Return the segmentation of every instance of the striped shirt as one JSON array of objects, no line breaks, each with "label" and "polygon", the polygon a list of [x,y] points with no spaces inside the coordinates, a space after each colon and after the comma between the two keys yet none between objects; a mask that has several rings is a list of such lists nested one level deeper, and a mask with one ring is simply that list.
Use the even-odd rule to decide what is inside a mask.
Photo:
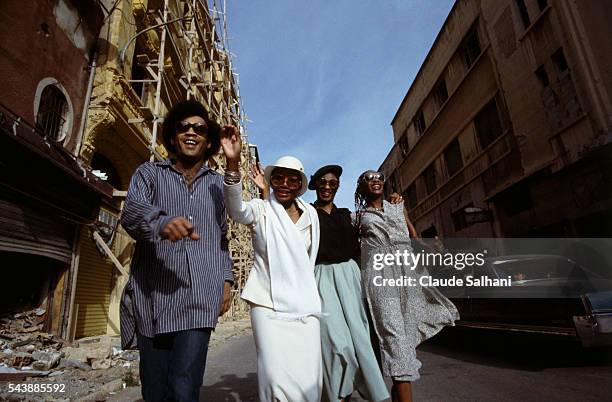
[{"label": "striped shirt", "polygon": [[[198,328],[215,328],[222,301],[224,281],[233,281],[227,237],[227,218],[223,196],[223,177],[204,165],[194,179],[189,189],[182,175],[168,160],[163,162],[146,162],[137,169],[131,180],[121,218],[121,224],[136,241],[135,251],[132,259],[130,277],[123,294],[121,309],[121,333],[124,346],[133,345],[135,330],[148,338],[157,334]],[[191,221],[200,237],[197,241],[185,238],[174,243],[160,237],[160,232],[172,218],[183,216]]]}]

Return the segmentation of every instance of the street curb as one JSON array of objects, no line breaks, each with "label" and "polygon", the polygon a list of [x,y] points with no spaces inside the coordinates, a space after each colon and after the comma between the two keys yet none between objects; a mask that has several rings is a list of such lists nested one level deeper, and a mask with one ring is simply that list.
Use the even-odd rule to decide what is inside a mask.
[{"label": "street curb", "polygon": [[89,394],[83,397],[75,400],[78,402],[93,401],[102,400],[106,400],[108,393],[113,392],[119,390],[123,388],[123,378],[119,378],[104,384],[93,391]]}]

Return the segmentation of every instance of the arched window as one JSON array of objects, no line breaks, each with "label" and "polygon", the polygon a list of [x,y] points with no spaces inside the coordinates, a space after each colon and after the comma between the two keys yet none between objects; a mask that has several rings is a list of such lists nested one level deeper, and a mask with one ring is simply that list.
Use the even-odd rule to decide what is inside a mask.
[{"label": "arched window", "polygon": [[93,155],[91,163],[91,167],[95,175],[112,185],[116,189],[123,190],[119,174],[117,170],[111,161],[100,153],[97,152]]},{"label": "arched window", "polygon": [[64,139],[67,133],[68,129],[67,121],[69,113],[68,103],[64,94],[56,85],[47,85],[42,91],[36,119],[36,125],[46,137],[55,141],[60,141]]}]

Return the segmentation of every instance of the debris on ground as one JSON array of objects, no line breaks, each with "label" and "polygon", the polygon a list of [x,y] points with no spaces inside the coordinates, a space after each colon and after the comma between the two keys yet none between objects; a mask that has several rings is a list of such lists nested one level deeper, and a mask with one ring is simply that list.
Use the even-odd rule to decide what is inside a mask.
[{"label": "debris on ground", "polygon": [[[0,382],[5,384],[11,383],[23,387],[23,391],[8,393],[8,385],[0,388],[0,400],[18,401],[23,400],[74,400],[84,397],[105,383],[121,378],[138,378],[138,351],[121,350],[119,336],[102,336],[85,339],[70,343],[43,331],[46,310],[40,308],[0,318]],[[58,392],[47,393],[39,392],[30,392],[35,384],[50,384],[54,384]]]},{"label": "debris on ground", "polygon": [[[123,388],[139,386],[139,354],[137,350],[121,350],[119,337],[105,335],[83,339],[71,343],[43,331],[45,316],[45,309],[36,309],[0,318],[0,381],[3,385],[0,389],[0,400],[19,401],[64,401],[105,399],[109,394]],[[233,337],[248,333],[250,329],[250,320],[221,321],[212,335],[209,346],[210,351]],[[64,392],[33,392],[36,384],[54,387]],[[9,382],[23,388],[18,392],[7,392]]]}]

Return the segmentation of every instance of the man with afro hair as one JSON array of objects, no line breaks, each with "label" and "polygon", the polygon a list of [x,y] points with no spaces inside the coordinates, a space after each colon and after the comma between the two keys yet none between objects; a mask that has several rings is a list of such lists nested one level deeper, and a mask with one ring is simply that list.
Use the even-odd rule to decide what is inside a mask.
[{"label": "man with afro hair", "polygon": [[233,279],[226,235],[227,231],[226,211],[223,199],[223,178],[207,166],[206,161],[219,150],[221,131],[234,128],[230,126],[222,128],[210,118],[205,107],[197,101],[189,100],[177,103],[164,118],[162,137],[170,158],[160,162],[147,162],[138,167],[131,180],[121,219],[122,226],[136,241],[129,280],[124,291],[121,307],[121,335],[124,349],[137,344],[140,354],[140,373],[143,398],[147,401],[198,401],[203,378],[209,339],[218,319],[229,307]]}]

